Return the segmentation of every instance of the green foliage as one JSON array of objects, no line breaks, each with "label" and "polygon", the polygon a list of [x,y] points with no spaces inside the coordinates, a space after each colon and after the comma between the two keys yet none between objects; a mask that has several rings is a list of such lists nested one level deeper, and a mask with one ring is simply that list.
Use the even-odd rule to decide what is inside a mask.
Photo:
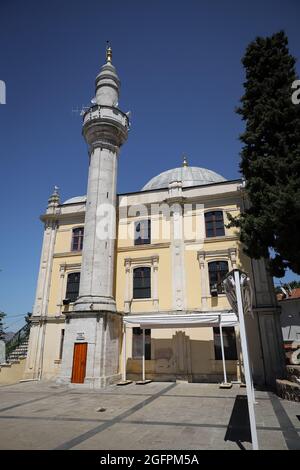
[{"label": "green foliage", "polygon": [[242,61],[246,72],[245,92],[241,100],[241,106],[236,110],[245,122],[245,132],[239,137],[243,144],[240,167],[246,182],[245,192],[246,210],[237,218],[230,217],[230,225],[240,227],[240,238],[244,245],[245,252],[253,258],[270,257],[269,266],[271,274],[280,277],[284,276],[285,269],[289,268],[296,273],[300,274],[300,238],[299,234],[300,224],[300,105],[294,105],[291,100],[292,90],[291,85],[297,78],[295,70],[295,60],[289,53],[286,34],[282,31],[264,39],[259,37],[249,45]]},{"label": "green foliage", "polygon": [[4,312],[0,311],[0,340],[4,340],[4,335],[5,337],[4,330],[4,326],[3,322],[6,315]]}]

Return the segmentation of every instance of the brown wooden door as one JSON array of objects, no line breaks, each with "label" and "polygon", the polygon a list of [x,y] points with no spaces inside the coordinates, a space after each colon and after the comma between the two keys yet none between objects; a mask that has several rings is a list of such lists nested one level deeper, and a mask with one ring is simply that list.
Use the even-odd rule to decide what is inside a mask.
[{"label": "brown wooden door", "polygon": [[84,383],[85,376],[86,370],[87,348],[87,343],[74,343],[73,365],[71,382],[74,383]]}]

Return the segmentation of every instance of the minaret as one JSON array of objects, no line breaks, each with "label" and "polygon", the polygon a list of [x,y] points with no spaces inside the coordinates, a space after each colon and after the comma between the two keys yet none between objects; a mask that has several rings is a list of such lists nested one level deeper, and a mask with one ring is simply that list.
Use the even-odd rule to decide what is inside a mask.
[{"label": "minaret", "polygon": [[115,68],[112,64],[112,49],[108,47],[106,53],[106,64],[102,66],[101,70],[96,79],[96,93],[95,100],[97,104],[93,106],[85,113],[83,121],[83,135],[89,147],[90,159],[84,235],[82,264],[79,297],[75,306],[75,311],[89,311],[102,310],[115,312],[116,308],[113,293],[114,261],[116,217],[116,191],[118,156],[120,148],[127,138],[128,128],[128,117],[117,108],[119,96],[120,82]]},{"label": "minaret", "polygon": [[88,145],[89,151],[89,169],[81,273],[79,295],[74,307],[74,311],[69,313],[65,334],[65,342],[62,369],[62,378],[68,382],[74,375],[74,363],[73,352],[78,338],[87,344],[86,369],[84,383],[89,383],[94,386],[104,386],[119,380],[119,343],[121,331],[121,316],[117,313],[113,290],[115,270],[116,195],[118,157],[121,145],[126,141],[129,127],[129,121],[127,115],[118,109],[120,82],[115,68],[112,64],[112,49],[108,46],[106,52],[106,62],[102,67],[96,79],[96,96],[92,101],[93,105],[85,113],[83,117],[83,135]]}]

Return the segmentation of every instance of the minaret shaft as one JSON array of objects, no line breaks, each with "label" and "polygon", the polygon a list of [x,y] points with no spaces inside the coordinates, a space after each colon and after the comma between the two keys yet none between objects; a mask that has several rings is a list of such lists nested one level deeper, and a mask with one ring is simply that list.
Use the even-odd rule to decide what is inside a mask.
[{"label": "minaret shaft", "polygon": [[84,240],[81,275],[79,297],[76,303],[76,310],[104,310],[115,311],[115,302],[113,298],[113,288],[115,245],[115,237],[116,215],[115,211],[116,203],[116,189],[117,169],[118,159],[117,152],[106,148],[97,147],[91,152],[90,159],[85,224]]}]

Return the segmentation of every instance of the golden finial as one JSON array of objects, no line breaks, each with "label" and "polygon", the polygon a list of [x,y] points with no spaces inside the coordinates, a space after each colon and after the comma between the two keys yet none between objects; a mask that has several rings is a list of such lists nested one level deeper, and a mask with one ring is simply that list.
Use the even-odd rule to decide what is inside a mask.
[{"label": "golden finial", "polygon": [[188,165],[187,157],[184,155],[183,156],[183,161],[182,165],[183,167],[187,167]]},{"label": "golden finial", "polygon": [[110,43],[111,42],[107,41],[106,54],[106,59],[107,63],[112,63],[112,49],[110,45]]}]

